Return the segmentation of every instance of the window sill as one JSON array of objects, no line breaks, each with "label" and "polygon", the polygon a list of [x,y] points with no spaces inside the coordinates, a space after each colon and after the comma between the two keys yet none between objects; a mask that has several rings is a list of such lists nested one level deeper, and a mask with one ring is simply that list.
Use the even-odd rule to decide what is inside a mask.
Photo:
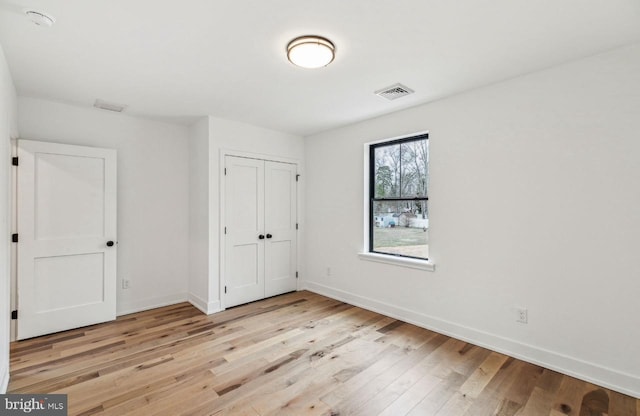
[{"label": "window sill", "polygon": [[405,267],[434,272],[435,270],[435,264],[430,262],[427,260],[422,260],[395,256],[368,252],[358,253],[359,258],[362,260],[378,262],[383,263]]}]

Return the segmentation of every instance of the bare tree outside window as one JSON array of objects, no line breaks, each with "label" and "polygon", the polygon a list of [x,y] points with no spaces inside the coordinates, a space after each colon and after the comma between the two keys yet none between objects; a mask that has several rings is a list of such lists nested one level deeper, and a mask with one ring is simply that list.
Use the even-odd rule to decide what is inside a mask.
[{"label": "bare tree outside window", "polygon": [[425,134],[404,139],[374,144],[370,148],[370,251],[379,253],[423,259],[428,259],[428,165],[429,161],[428,136]]}]

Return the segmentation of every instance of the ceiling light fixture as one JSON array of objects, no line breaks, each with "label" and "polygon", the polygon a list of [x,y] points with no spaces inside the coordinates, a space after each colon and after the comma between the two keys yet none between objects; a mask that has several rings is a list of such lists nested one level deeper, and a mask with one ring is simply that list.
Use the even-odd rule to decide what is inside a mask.
[{"label": "ceiling light fixture", "polygon": [[295,65],[304,68],[313,69],[326,66],[334,60],[335,56],[335,46],[331,41],[325,38],[318,36],[306,35],[294,39],[287,45],[287,56],[289,61]]},{"label": "ceiling light fixture", "polygon": [[35,24],[39,26],[50,27],[55,23],[55,18],[51,16],[44,13],[32,10],[26,10],[25,13],[29,20]]}]

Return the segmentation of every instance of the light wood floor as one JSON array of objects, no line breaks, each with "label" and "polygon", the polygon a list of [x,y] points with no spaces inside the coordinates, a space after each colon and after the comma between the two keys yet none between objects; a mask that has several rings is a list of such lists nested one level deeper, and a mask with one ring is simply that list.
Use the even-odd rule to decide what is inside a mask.
[{"label": "light wood floor", "polygon": [[70,415],[296,415],[384,415],[388,416],[423,415],[481,416],[486,415],[577,415],[640,416],[640,401],[540,367],[322,296],[303,291],[269,299],[206,317],[187,303],[120,317],[117,321],[15,343],[11,346],[11,378],[9,390],[15,393],[68,393]]}]

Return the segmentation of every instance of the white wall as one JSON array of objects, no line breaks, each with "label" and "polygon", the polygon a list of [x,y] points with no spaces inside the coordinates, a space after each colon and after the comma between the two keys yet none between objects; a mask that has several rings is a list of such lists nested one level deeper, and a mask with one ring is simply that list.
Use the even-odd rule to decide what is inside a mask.
[{"label": "white wall", "polygon": [[[118,149],[118,284],[117,305],[118,315],[186,300],[188,276],[189,214],[188,129],[182,126],[143,119],[96,109],[79,107],[37,99],[20,97],[18,101],[20,138]],[[130,289],[122,290],[121,279],[130,279]]]},{"label": "white wall", "polygon": [[[209,288],[209,295],[211,299],[220,299],[220,237],[221,233],[220,216],[220,192],[221,170],[219,165],[220,155],[222,151],[233,151],[247,153],[266,158],[270,156],[290,159],[298,162],[298,170],[303,176],[304,140],[299,136],[262,128],[243,123],[210,117],[210,160],[219,162],[209,170],[211,174],[210,191],[213,198],[211,205],[210,226],[211,240],[210,244],[212,256],[210,265],[212,269],[216,271]],[[303,262],[302,252],[299,256],[299,263]],[[303,188],[304,181],[299,184],[299,189]],[[299,206],[299,212],[305,208]]]},{"label": "white wall", "polygon": [[[206,265],[201,257],[197,255],[198,264],[191,264],[192,271],[198,270],[198,273],[190,273],[190,296],[208,286],[207,298],[199,305],[196,300],[191,302],[201,309],[210,313],[220,310],[223,306],[221,295],[220,256],[220,194],[221,168],[220,161],[222,153],[228,151],[261,158],[284,158],[298,163],[298,172],[303,172],[304,140],[298,136],[262,128],[247,124],[231,121],[209,116],[207,117],[209,137],[208,148],[208,166],[204,166],[205,161],[193,152],[205,151],[206,147],[200,138],[204,129],[199,123],[191,129],[190,160],[198,166],[191,166],[192,176],[203,174],[207,169],[209,173],[208,180],[209,206],[208,226],[209,224],[208,261]],[[198,219],[192,219],[194,225],[201,226],[206,222],[202,217],[201,200],[196,208],[191,209],[192,214],[197,210]],[[208,282],[202,282],[201,273],[207,267],[209,271]],[[203,184],[193,179],[191,183],[203,190]],[[304,262],[304,255],[300,249],[299,263]],[[299,212],[304,210],[300,196]],[[299,190],[303,189],[303,180],[299,184]],[[201,243],[196,244],[192,243],[192,247],[201,245]],[[303,215],[298,217],[303,223]]]},{"label": "white wall", "polygon": [[18,136],[16,92],[3,50],[0,45],[0,376],[0,393],[5,393],[8,385],[9,377],[10,313],[10,247],[9,243],[10,229],[10,176],[10,141]]},{"label": "white wall", "polygon": [[[339,298],[556,369],[640,397],[639,267],[640,231],[640,45],[635,45],[340,129],[306,138],[307,199],[307,268],[303,283],[307,288]],[[437,270],[428,272],[359,260],[357,253],[363,249],[363,143],[424,130],[430,131],[430,251]],[[516,323],[515,307],[529,308],[529,324]],[[332,268],[332,276],[326,276],[326,267]]]},{"label": "white wall", "polygon": [[209,154],[209,117],[203,117],[189,128],[189,279],[188,286],[190,302],[205,313],[211,313],[220,309],[219,303],[209,301],[210,270],[209,265],[209,223],[210,199],[209,188],[210,174],[209,169],[210,165]]}]

